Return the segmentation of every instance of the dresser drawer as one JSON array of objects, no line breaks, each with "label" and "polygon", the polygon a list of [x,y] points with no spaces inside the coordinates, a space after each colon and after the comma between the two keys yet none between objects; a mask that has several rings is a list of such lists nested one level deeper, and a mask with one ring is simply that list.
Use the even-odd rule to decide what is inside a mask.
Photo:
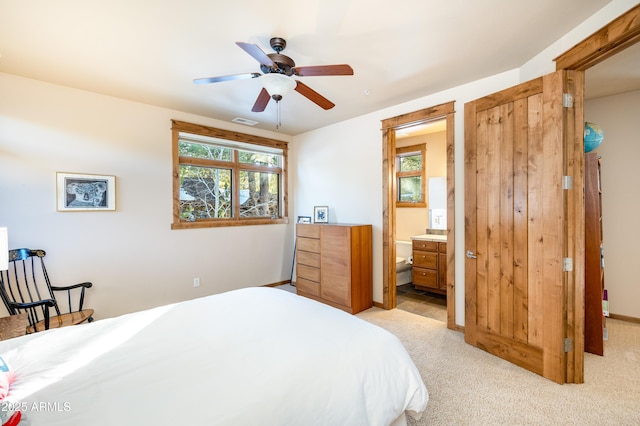
[{"label": "dresser drawer", "polygon": [[309,294],[315,296],[320,296],[320,284],[317,282],[311,281],[298,277],[296,283],[296,287],[299,292]]},{"label": "dresser drawer", "polygon": [[431,268],[437,271],[438,259],[438,254],[436,253],[417,251],[413,251],[413,265],[417,267],[426,268]]},{"label": "dresser drawer", "polygon": [[297,250],[296,257],[297,255],[297,263],[300,264],[309,266],[317,268],[320,268],[320,254],[318,253],[306,251]]},{"label": "dresser drawer", "polygon": [[320,269],[312,267],[306,265],[298,264],[296,268],[296,276],[302,278],[312,281],[316,282],[320,282]]},{"label": "dresser drawer", "polygon": [[436,270],[427,269],[416,267],[412,267],[412,281],[414,285],[425,286],[427,287],[438,288],[438,275]]},{"label": "dresser drawer", "polygon": [[438,242],[433,241],[417,240],[413,240],[413,249],[416,250],[433,251],[437,252],[438,248]]},{"label": "dresser drawer", "polygon": [[302,224],[298,224],[296,228],[296,235],[299,237],[304,237],[320,239],[320,225]]},{"label": "dresser drawer", "polygon": [[315,253],[320,253],[320,239],[309,238],[303,237],[297,237],[297,250],[310,252]]}]

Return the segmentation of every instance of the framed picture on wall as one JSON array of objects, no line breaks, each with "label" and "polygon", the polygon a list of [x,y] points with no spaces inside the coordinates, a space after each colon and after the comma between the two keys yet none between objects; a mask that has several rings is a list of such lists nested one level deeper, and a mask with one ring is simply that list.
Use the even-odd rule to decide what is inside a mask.
[{"label": "framed picture on wall", "polygon": [[298,216],[297,221],[297,223],[308,223],[308,224],[312,223],[311,218],[310,216]]},{"label": "framed picture on wall", "polygon": [[111,211],[115,210],[115,176],[71,173],[65,173],[57,172],[56,177],[56,186],[57,210],[62,212],[79,211]]},{"label": "framed picture on wall", "polygon": [[314,223],[328,223],[328,214],[329,216],[328,206],[315,206],[314,209]]}]

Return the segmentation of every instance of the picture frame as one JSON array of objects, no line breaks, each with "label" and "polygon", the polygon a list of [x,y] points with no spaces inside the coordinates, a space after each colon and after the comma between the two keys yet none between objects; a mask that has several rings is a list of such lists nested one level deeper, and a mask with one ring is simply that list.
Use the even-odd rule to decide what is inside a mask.
[{"label": "picture frame", "polygon": [[297,223],[305,223],[310,224],[312,223],[311,218],[310,216],[298,216],[297,221]]},{"label": "picture frame", "polygon": [[56,193],[57,211],[63,212],[84,211],[113,211],[116,209],[115,200],[115,176],[109,175],[85,174],[56,172]]},{"label": "picture frame", "polygon": [[314,223],[328,223],[329,219],[329,211],[328,206],[315,206],[314,209]]}]

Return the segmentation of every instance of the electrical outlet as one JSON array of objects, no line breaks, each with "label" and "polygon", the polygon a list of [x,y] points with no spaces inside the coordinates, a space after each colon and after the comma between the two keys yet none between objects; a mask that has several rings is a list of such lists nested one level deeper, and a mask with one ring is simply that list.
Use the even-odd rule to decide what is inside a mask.
[{"label": "electrical outlet", "polygon": [[195,287],[199,287],[200,285],[200,278],[194,278],[193,281],[193,286]]}]

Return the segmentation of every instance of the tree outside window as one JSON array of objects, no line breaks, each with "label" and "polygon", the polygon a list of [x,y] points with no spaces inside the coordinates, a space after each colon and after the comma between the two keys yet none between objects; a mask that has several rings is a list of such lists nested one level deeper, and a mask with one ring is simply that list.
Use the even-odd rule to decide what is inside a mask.
[{"label": "tree outside window", "polygon": [[287,143],[238,133],[173,121],[174,155],[174,198],[174,220],[172,228],[176,229],[196,227],[228,226],[275,223],[286,223],[286,206],[284,202]]},{"label": "tree outside window", "polygon": [[396,207],[426,207],[425,192],[425,155],[426,153],[425,144],[396,148],[396,169],[397,191]]}]

